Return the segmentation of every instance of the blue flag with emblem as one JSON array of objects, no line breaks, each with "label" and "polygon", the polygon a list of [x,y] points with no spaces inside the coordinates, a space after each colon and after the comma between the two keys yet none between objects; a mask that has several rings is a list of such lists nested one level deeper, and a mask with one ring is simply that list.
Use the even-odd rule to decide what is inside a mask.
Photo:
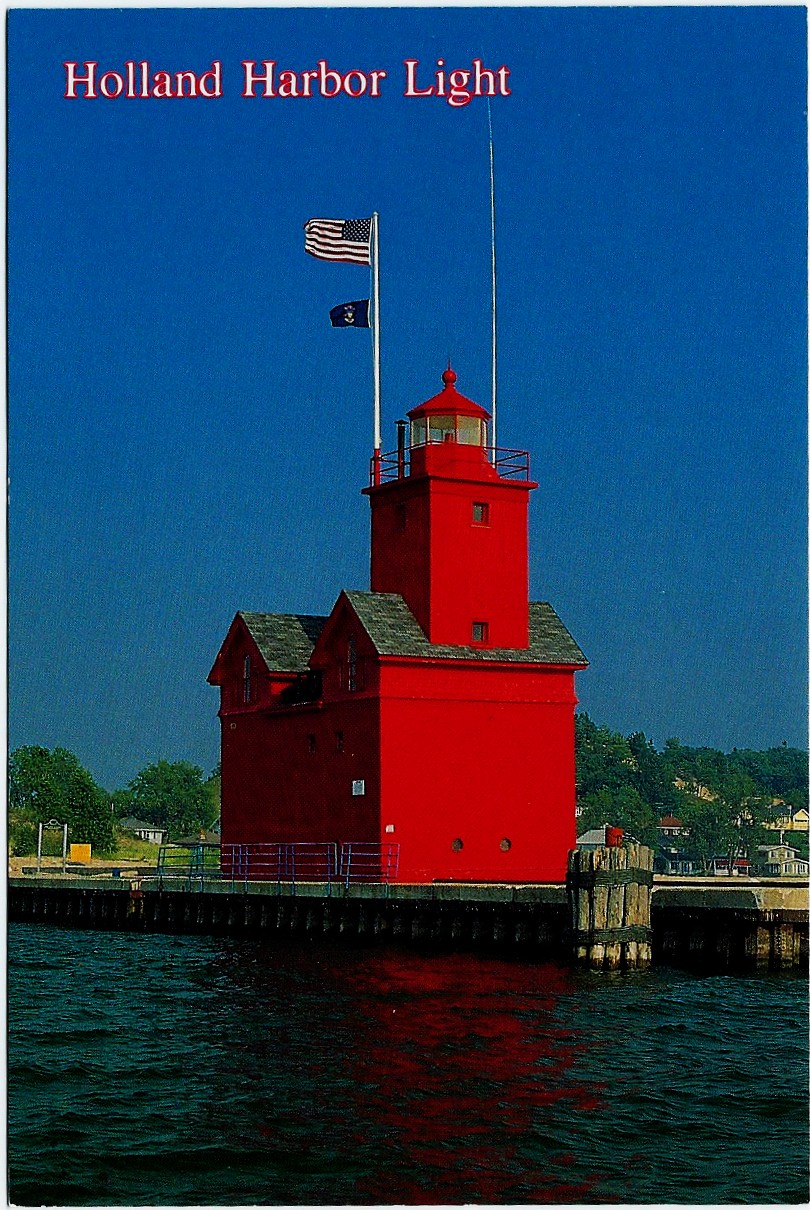
[{"label": "blue flag with emblem", "polygon": [[330,310],[330,319],[333,327],[369,327],[369,298],[340,304]]}]

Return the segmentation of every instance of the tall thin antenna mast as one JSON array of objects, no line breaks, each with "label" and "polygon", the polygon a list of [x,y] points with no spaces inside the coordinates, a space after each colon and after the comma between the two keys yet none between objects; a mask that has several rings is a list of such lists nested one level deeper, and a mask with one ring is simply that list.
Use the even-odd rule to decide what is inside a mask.
[{"label": "tall thin antenna mast", "polygon": [[381,384],[380,361],[380,318],[379,295],[379,214],[374,212],[372,218],[372,267],[373,331],[372,335],[374,386],[374,435],[373,482],[378,484],[380,477],[381,437]]},{"label": "tall thin antenna mast", "polygon": [[491,272],[492,306],[492,388],[491,396],[492,408],[491,442],[492,446],[492,460],[494,465],[496,458],[497,434],[497,314],[496,281],[495,202],[494,169],[494,151],[490,97],[487,95],[487,105],[489,137],[491,234]]}]

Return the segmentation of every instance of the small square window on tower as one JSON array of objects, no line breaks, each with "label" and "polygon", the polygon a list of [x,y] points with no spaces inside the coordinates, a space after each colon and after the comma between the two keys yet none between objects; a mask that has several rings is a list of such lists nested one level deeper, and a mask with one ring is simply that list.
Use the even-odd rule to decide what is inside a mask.
[{"label": "small square window on tower", "polygon": [[489,504],[485,502],[473,502],[472,507],[472,519],[474,524],[486,526],[489,525]]},{"label": "small square window on tower", "polygon": [[488,643],[488,623],[484,621],[474,621],[472,624],[472,642],[476,644]]}]

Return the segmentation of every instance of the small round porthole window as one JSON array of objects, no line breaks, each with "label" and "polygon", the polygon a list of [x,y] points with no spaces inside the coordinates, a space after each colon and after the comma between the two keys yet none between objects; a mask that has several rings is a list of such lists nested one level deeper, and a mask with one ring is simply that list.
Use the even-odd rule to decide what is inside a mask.
[{"label": "small round porthole window", "polygon": [[463,842],[461,838],[456,838],[452,840],[451,846],[452,850],[457,852],[463,850]]},{"label": "small round porthole window", "polygon": [[512,846],[511,839],[505,838],[500,841],[500,847],[501,851],[506,852],[510,850]]}]

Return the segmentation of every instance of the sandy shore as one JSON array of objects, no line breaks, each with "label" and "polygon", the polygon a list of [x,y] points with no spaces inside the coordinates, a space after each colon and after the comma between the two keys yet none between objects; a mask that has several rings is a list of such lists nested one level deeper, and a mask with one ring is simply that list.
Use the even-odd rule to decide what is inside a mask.
[{"label": "sandy shore", "polygon": [[[147,858],[136,858],[119,857],[114,859],[99,859],[93,858],[90,862],[82,863],[68,863],[74,869],[79,866],[89,869],[118,869],[140,867],[152,864],[156,865],[156,860],[151,864]],[[9,857],[8,862],[9,876],[21,875],[23,867],[28,868],[36,865],[36,855],[24,857]],[[62,857],[42,857],[41,866],[43,872],[49,869],[62,870]]]}]

